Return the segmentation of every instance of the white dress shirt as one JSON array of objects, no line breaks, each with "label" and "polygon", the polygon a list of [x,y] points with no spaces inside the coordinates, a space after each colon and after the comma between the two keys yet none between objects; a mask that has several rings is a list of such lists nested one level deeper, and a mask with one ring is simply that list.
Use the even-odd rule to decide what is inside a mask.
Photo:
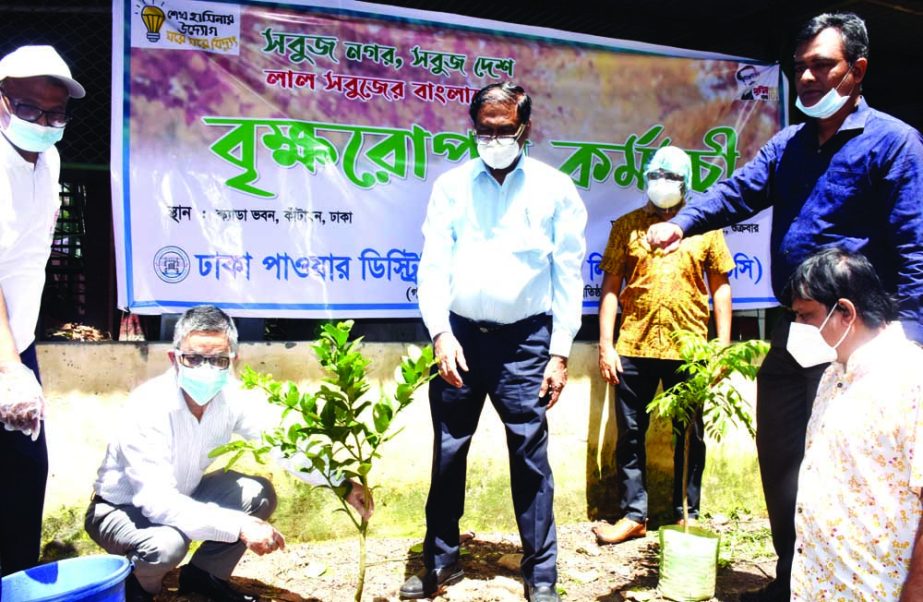
[{"label": "white dress shirt", "polygon": [[[239,382],[232,378],[219,395],[209,402],[200,422],[191,413],[177,384],[174,369],[170,368],[167,372],[143,384],[131,393],[127,406],[128,417],[115,440],[109,444],[94,487],[96,494],[114,505],[130,504],[139,508],[152,523],[174,526],[191,539],[232,542],[238,539],[244,513],[190,498],[213,460],[207,456],[215,447],[229,442],[233,433],[248,439],[258,439],[263,431],[277,424],[277,415],[260,392],[243,390]],[[315,484],[323,483],[321,476],[295,473],[304,481]],[[294,473],[299,466],[285,466]]]},{"label": "white dress shirt", "polygon": [[0,286],[6,303],[10,325],[18,352],[22,352],[33,342],[45,279],[45,271],[60,203],[59,190],[60,158],[55,147],[39,154],[36,164],[26,161],[2,134],[0,134]]},{"label": "white dress shirt", "polygon": [[551,314],[553,323],[549,353],[567,357],[581,322],[583,281],[581,271],[585,253],[586,210],[572,181],[567,175],[537,160],[523,156],[501,186],[490,173],[481,159],[474,159],[441,175],[434,184],[423,229],[425,241],[418,274],[420,311],[431,337],[450,330],[449,311],[471,320],[509,324],[537,314]]}]

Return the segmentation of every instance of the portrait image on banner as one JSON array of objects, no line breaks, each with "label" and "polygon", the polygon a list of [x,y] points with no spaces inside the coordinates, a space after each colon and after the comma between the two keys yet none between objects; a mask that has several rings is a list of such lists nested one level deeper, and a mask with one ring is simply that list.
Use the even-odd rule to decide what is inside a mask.
[{"label": "portrait image on banner", "polygon": [[[484,85],[510,80],[520,83],[534,99],[528,154],[560,169],[574,180],[589,212],[584,280],[584,311],[597,312],[602,276],[599,264],[611,221],[644,203],[643,166],[660,146],[675,145],[687,150],[693,161],[693,189],[700,192],[734,172],[783,126],[784,81],[778,66],[745,59],[392,7],[346,2],[229,3],[192,0],[114,0],[113,187],[119,306],[139,314],[175,313],[195,304],[213,303],[240,317],[417,317],[416,278],[422,243],[421,227],[434,178],[478,154],[468,110],[473,94]],[[737,267],[730,275],[736,309],[776,305],[769,286],[769,212],[724,230]]]}]

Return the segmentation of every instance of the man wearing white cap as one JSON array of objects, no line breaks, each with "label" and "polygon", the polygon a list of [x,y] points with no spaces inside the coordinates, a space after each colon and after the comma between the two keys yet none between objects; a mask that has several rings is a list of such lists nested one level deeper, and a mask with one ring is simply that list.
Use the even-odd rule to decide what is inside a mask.
[{"label": "man wearing white cap", "polygon": [[4,575],[33,566],[38,560],[41,535],[41,521],[48,466],[45,436],[41,429],[44,406],[34,345],[34,336],[52,238],[60,203],[58,185],[60,158],[54,144],[60,140],[69,119],[68,100],[85,96],[85,89],[72,78],[68,66],[51,46],[23,46],[0,59],[0,423],[0,471],[5,483],[0,500],[0,568]]},{"label": "man wearing white cap", "polygon": [[[707,337],[709,315],[708,294],[712,294],[718,338],[727,344],[730,340],[731,294],[727,273],[735,267],[721,230],[686,239],[676,254],[653,252],[645,240],[647,229],[653,224],[672,218],[682,206],[691,185],[691,158],[681,149],[670,146],[658,149],[645,170],[647,205],[614,220],[601,265],[604,272],[599,317],[599,367],[602,378],[617,388],[617,428],[616,459],[622,518],[614,525],[602,525],[594,529],[599,544],[614,544],[645,535],[648,510],[645,471],[645,435],[650,421],[646,409],[661,381],[664,390],[682,381],[680,343],[672,336],[681,329]],[[701,413],[696,419],[697,431],[691,442],[688,485],[689,517],[697,517],[705,455]],[[675,443],[673,502],[676,520],[683,520],[682,472],[684,449],[682,436]],[[622,324],[614,345],[616,314],[621,303]]]}]

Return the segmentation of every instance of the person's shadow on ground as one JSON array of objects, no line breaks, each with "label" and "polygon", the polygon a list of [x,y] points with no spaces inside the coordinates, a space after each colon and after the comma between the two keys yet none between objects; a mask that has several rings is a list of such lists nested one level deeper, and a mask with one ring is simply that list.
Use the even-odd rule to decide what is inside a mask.
[{"label": "person's shadow on ground", "polygon": [[[304,597],[296,593],[277,586],[267,584],[259,580],[248,578],[231,576],[230,582],[233,587],[242,593],[258,596],[260,600],[271,600],[279,602],[327,602],[315,597]],[[179,571],[178,567],[165,576],[161,593],[155,598],[156,602],[210,602],[205,596],[181,594],[177,593]]]}]

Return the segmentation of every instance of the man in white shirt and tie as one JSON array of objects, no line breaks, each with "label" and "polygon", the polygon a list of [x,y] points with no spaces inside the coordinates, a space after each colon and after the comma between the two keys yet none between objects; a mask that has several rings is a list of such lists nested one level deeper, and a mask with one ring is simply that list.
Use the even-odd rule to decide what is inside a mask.
[{"label": "man in white shirt and tie", "polygon": [[[231,318],[214,306],[197,306],[184,313],[175,326],[170,370],[133,390],[128,403],[128,421],[108,447],[94,487],[94,495],[86,514],[85,527],[91,538],[109,553],[126,555],[134,565],[126,584],[127,602],[153,600],[153,595],[160,591],[163,577],[180,563],[194,539],[204,542],[180,572],[179,593],[199,593],[214,601],[241,602],[257,599],[234,590],[227,580],[247,548],[261,555],[285,548],[284,538],[267,520],[276,507],[276,495],[269,480],[221,469],[205,474],[212,461],[208,454],[236,434],[255,440],[270,424],[267,404],[256,391],[245,391],[231,373],[237,358],[237,330]],[[362,487],[352,487],[346,498],[365,517],[371,514],[372,502],[364,498]],[[305,481],[322,484],[321,475],[299,474]],[[295,472],[299,466],[286,467]]]},{"label": "man in white shirt and tie", "polygon": [[582,288],[581,267],[585,252],[586,210],[571,179],[559,171],[522,153],[531,130],[531,100],[522,88],[509,82],[485,87],[475,95],[469,110],[476,132],[479,157],[445,173],[435,181],[423,229],[425,241],[418,274],[420,310],[434,343],[440,378],[431,381],[429,393],[435,435],[432,477],[426,509],[427,530],[424,546],[424,569],[406,581],[400,591],[402,598],[424,598],[464,576],[459,563],[459,520],[463,514],[467,452],[485,400],[488,395],[506,427],[514,505],[523,546],[521,569],[528,601],[555,602],[557,544],[553,511],[553,479],[547,455],[548,428],[545,414],[558,400],[567,379],[567,357],[581,322]]}]

